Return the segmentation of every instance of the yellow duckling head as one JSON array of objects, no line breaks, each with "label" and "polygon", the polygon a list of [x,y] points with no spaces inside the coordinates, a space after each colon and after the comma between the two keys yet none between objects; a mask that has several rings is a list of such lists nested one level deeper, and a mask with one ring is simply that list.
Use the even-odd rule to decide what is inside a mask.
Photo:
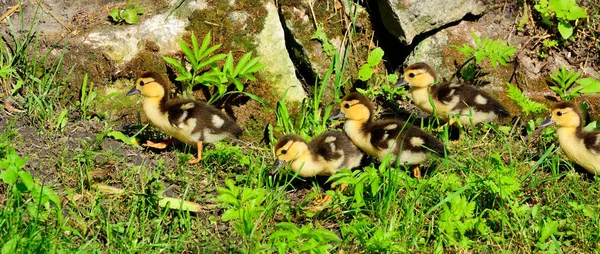
[{"label": "yellow duckling head", "polygon": [[140,94],[146,97],[151,98],[158,98],[160,99],[166,96],[166,88],[167,84],[160,74],[153,72],[146,72],[139,77],[136,82],[136,86],[127,93],[127,96],[135,95],[136,94]]},{"label": "yellow duckling head", "polygon": [[555,124],[559,127],[566,128],[581,128],[581,113],[578,107],[570,102],[561,102],[554,105],[551,109],[551,116],[546,119],[539,127],[545,127],[550,125]]},{"label": "yellow duckling head", "polygon": [[366,97],[359,93],[355,92],[349,94],[343,98],[340,104],[341,108],[340,113],[332,116],[331,115],[330,119],[336,119],[342,117],[344,117],[350,120],[363,122],[369,120],[374,113],[374,107],[372,103]]},{"label": "yellow duckling head", "polygon": [[435,80],[436,76],[435,72],[430,66],[423,62],[419,62],[411,65],[406,68],[404,72],[404,79],[399,81],[395,86],[404,86],[408,85],[412,88],[422,88],[427,87],[433,84]]},{"label": "yellow duckling head", "polygon": [[275,173],[280,167],[284,166],[287,162],[296,160],[301,155],[308,151],[308,146],[306,142],[300,137],[296,135],[287,135],[280,138],[276,144],[274,148],[274,152],[276,157],[277,157],[276,164],[277,167],[271,170],[271,173]]}]

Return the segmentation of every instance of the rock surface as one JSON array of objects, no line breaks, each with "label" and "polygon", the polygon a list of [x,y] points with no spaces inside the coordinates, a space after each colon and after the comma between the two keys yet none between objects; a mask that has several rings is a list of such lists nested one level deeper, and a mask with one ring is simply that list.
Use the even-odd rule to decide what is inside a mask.
[{"label": "rock surface", "polygon": [[258,74],[261,79],[270,84],[277,94],[282,95],[287,92],[285,100],[297,102],[301,101],[306,95],[300,82],[296,77],[294,65],[289,56],[285,43],[283,28],[281,24],[276,6],[273,3],[269,2],[266,4],[267,14],[264,26],[257,39],[257,55],[262,57],[261,62],[269,65]]},{"label": "rock surface", "polygon": [[385,26],[390,33],[397,37],[400,42],[406,45],[411,45],[415,36],[434,30],[445,25],[462,19],[466,14],[480,15],[485,11],[485,7],[477,0],[378,0],[379,9],[381,18]]}]

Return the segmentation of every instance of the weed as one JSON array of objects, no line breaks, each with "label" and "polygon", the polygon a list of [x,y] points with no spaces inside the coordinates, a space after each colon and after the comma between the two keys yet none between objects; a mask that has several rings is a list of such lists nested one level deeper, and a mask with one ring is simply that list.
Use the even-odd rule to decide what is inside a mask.
[{"label": "weed", "polygon": [[[587,18],[587,11],[583,8],[577,5],[576,0],[539,0],[534,7],[542,16],[542,23],[547,26],[552,27],[554,23],[553,17],[558,22],[557,27],[560,34],[563,39],[566,40],[572,37],[575,28],[579,19]],[[575,21],[575,26],[571,23]]]},{"label": "weed", "polygon": [[[395,96],[405,95],[406,91],[402,88],[395,88],[394,84],[398,81],[398,74],[389,74],[382,77],[378,75],[374,84],[370,83],[368,85],[368,89],[363,89],[357,88],[357,91],[363,94],[368,97],[375,97],[381,95],[385,96],[388,101],[392,101]],[[379,64],[382,60],[384,52],[381,48],[377,47],[369,55],[366,64],[362,65],[360,69],[358,74],[358,78],[363,81],[369,81],[372,77],[374,73],[373,68]]]},{"label": "weed", "polygon": [[124,22],[128,24],[133,24],[137,23],[139,19],[137,15],[143,15],[145,12],[145,10],[141,8],[137,7],[135,8],[127,8],[123,10],[121,10],[117,8],[112,8],[109,12],[111,19],[112,23],[118,24]]},{"label": "weed", "polygon": [[[569,71],[563,66],[562,68],[557,70],[552,74],[549,75],[554,84],[554,85],[549,87],[559,95],[562,100],[567,101],[572,100],[573,98],[581,96],[581,94],[595,94],[600,93],[600,81],[593,78],[585,78],[579,79],[580,73],[575,71]],[[574,86],[575,82],[579,86]]]},{"label": "weed", "polygon": [[507,82],[508,89],[507,91],[508,97],[515,101],[521,108],[523,112],[527,115],[531,113],[538,114],[546,111],[547,107],[543,104],[533,101],[525,96],[519,88]]},{"label": "weed", "polygon": [[[231,51],[227,54],[219,54],[209,57],[214,52],[220,48],[221,44],[216,45],[209,47],[211,37],[209,32],[204,38],[200,46],[193,32],[191,35],[192,49],[184,41],[180,40],[179,45],[192,68],[189,70],[180,62],[172,58],[167,57],[163,57],[164,60],[175,68],[179,73],[176,80],[186,83],[184,90],[184,95],[191,96],[192,90],[196,85],[201,84],[212,90],[205,94],[209,104],[213,103],[226,95],[232,84],[238,92],[242,92],[244,88],[242,81],[243,78],[256,82],[256,78],[252,75],[267,66],[259,63],[260,57],[252,58],[252,52],[245,53],[235,66],[233,57]],[[217,61],[225,59],[222,70],[217,64]],[[205,69],[210,68],[210,70]]]},{"label": "weed", "polygon": [[275,226],[276,231],[269,236],[269,243],[276,248],[278,253],[289,253],[293,252],[306,253],[327,253],[333,250],[333,246],[329,243],[339,244],[341,241],[338,236],[334,233],[326,229],[320,228],[314,228],[312,224],[310,223],[299,228],[295,224],[287,222],[281,222]]},{"label": "weed", "polygon": [[476,66],[484,60],[488,59],[494,69],[499,65],[506,66],[511,57],[517,52],[516,47],[507,45],[507,41],[503,40],[493,40],[486,37],[483,40],[472,31],[472,36],[474,40],[475,48],[463,43],[462,47],[454,46],[459,52],[463,53],[464,56],[468,58],[462,66],[474,59]]}]

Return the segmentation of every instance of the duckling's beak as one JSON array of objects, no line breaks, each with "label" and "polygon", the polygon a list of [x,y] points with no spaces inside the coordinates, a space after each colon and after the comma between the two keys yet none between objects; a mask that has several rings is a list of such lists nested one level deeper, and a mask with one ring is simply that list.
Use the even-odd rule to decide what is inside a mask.
[{"label": "duckling's beak", "polygon": [[404,79],[402,79],[398,81],[394,86],[395,87],[402,87],[400,86],[404,87],[408,86],[408,82]]},{"label": "duckling's beak", "polygon": [[140,94],[140,90],[139,90],[135,87],[131,89],[127,94],[127,96],[131,96],[133,95]]},{"label": "duckling's beak", "polygon": [[276,165],[276,167],[270,170],[269,174],[274,174],[278,172],[279,168],[283,167],[286,163],[285,161],[277,159],[275,163]]},{"label": "duckling's beak", "polygon": [[331,120],[333,120],[345,117],[345,115],[339,110],[335,111],[334,111],[332,115],[328,118]]},{"label": "duckling's beak", "polygon": [[549,126],[556,123],[553,121],[552,120],[552,116],[551,116],[547,118],[540,124],[539,128],[543,128]]}]

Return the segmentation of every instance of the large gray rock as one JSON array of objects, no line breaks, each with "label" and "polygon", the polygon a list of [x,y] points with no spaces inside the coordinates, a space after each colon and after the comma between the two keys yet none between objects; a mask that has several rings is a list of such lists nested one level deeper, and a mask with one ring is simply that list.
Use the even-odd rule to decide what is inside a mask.
[{"label": "large gray rock", "polygon": [[257,41],[257,46],[256,51],[257,55],[262,57],[261,62],[268,66],[259,73],[259,77],[267,83],[273,90],[276,94],[283,95],[287,90],[286,101],[300,102],[306,95],[300,82],[295,75],[295,67],[289,56],[285,43],[284,32],[276,6],[272,2],[267,2],[266,6],[267,12],[263,29],[258,36]]},{"label": "large gray rock", "polygon": [[485,7],[477,0],[378,0],[379,9],[382,21],[389,32],[398,38],[400,42],[406,45],[411,45],[415,36],[441,27],[447,24],[460,20],[467,14],[480,15],[485,11]]}]

